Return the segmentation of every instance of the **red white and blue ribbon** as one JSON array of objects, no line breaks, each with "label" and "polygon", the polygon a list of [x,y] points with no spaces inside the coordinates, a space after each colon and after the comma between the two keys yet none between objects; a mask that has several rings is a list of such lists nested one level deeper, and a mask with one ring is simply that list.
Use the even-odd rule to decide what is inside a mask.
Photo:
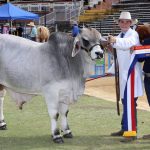
[{"label": "red white and blue ribbon", "polygon": [[127,137],[132,136],[136,136],[136,119],[135,108],[136,110],[134,103],[134,98],[135,80],[135,65],[137,62],[139,58],[143,58],[150,57],[150,46],[135,46],[134,49],[133,54],[132,52],[131,58],[130,67],[129,67],[127,80],[124,93],[124,119],[125,131],[123,136]]}]

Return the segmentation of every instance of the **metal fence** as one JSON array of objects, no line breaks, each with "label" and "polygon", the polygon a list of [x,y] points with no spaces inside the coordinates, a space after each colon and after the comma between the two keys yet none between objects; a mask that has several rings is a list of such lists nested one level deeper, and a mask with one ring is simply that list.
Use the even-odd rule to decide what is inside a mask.
[{"label": "metal fence", "polygon": [[19,7],[28,11],[33,12],[42,12],[49,11],[50,13],[45,15],[41,17],[40,16],[39,24],[42,25],[49,25],[53,24],[57,21],[69,21],[73,19],[78,20],[78,18],[83,9],[83,0],[79,1],[74,1],[66,3],[61,2],[59,3],[46,3],[30,4],[22,5],[24,4],[18,4]]},{"label": "metal fence", "polygon": [[56,13],[54,12],[47,14],[41,17],[40,16],[39,24],[41,25],[45,25],[46,27],[47,24],[50,25],[54,24],[56,20]]}]

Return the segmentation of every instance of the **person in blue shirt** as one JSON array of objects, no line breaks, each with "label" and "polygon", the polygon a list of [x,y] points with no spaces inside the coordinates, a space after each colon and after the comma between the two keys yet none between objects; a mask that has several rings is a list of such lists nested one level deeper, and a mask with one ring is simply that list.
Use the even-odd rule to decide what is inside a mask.
[{"label": "person in blue shirt", "polygon": [[72,36],[75,37],[78,35],[80,30],[79,29],[78,25],[76,21],[73,21],[72,32]]},{"label": "person in blue shirt", "polygon": [[30,23],[26,25],[31,26],[30,37],[32,41],[37,41],[37,29],[34,23],[35,22],[30,22]]}]

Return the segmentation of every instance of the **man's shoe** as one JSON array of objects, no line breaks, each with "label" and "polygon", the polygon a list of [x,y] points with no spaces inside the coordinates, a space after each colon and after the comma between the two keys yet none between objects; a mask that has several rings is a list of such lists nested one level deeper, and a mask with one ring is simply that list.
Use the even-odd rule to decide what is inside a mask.
[{"label": "man's shoe", "polygon": [[111,136],[123,136],[124,131],[122,130],[120,130],[120,131],[112,133],[111,132]]},{"label": "man's shoe", "polygon": [[122,142],[126,143],[131,142],[137,140],[137,136],[133,136],[131,137],[125,137],[121,140],[119,141]]}]

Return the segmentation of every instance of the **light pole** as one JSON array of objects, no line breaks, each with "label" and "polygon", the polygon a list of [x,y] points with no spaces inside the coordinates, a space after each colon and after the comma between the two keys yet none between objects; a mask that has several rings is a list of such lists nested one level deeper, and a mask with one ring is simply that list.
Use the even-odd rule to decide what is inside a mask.
[{"label": "light pole", "polygon": [[[46,8],[45,4],[42,8],[44,12],[44,25],[46,28]],[[42,1],[44,5],[44,0],[42,0]]]},{"label": "light pole", "polygon": [[44,6],[44,25],[46,28],[46,6]]},{"label": "light pole", "polygon": [[72,9],[75,9],[75,17],[77,17],[77,11],[76,0],[72,0],[72,1],[74,4],[74,8]]}]

